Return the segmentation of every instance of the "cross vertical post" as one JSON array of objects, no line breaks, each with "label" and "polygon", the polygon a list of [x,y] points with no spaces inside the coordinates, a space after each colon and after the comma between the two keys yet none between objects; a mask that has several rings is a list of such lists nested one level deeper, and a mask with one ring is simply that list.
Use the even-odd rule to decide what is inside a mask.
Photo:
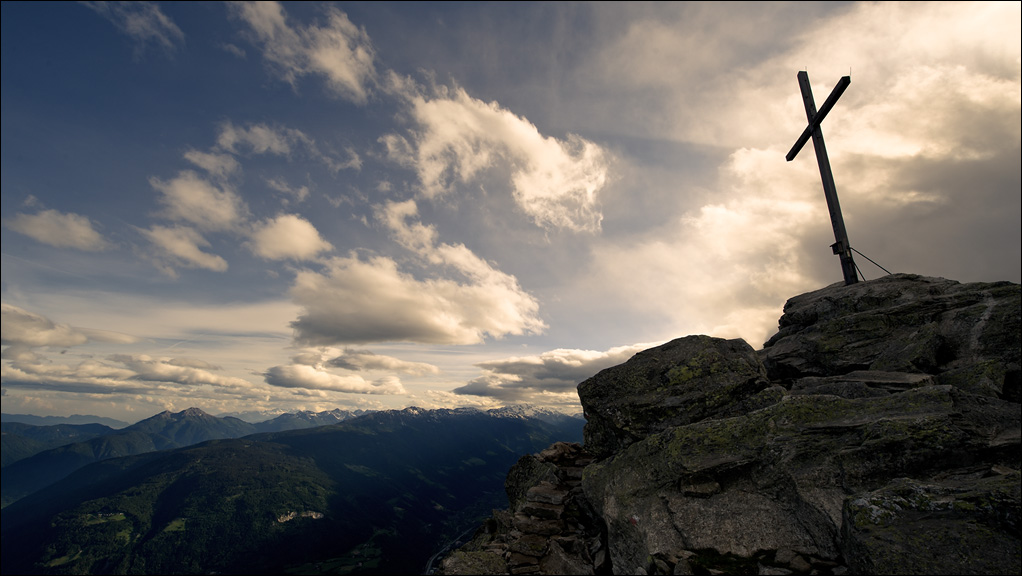
[{"label": "cross vertical post", "polygon": [[813,141],[836,243],[831,246],[834,254],[839,255],[846,286],[859,282],[839,203],[833,176],[820,125],[827,114],[850,83],[850,76],[843,76],[821,108],[817,111],[807,72],[801,70],[798,74],[798,80],[803,98],[808,121],[808,125],[787,155],[786,160],[791,162],[811,136]]}]

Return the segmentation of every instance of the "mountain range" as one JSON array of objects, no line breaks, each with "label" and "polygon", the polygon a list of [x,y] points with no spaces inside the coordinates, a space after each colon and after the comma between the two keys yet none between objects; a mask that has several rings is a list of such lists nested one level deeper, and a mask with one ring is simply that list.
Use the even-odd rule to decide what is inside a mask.
[{"label": "mountain range", "polygon": [[50,485],[86,464],[106,459],[186,446],[213,439],[235,438],[261,432],[275,432],[333,424],[357,415],[351,411],[335,410],[315,413],[307,411],[281,414],[275,418],[254,424],[232,417],[215,417],[194,407],[177,413],[165,411],[118,430],[95,424],[42,426],[34,426],[13,422],[2,422],[3,473],[0,482],[0,503],[5,506],[43,487]]},{"label": "mountain range", "polygon": [[64,424],[76,425],[89,424],[101,424],[116,429],[124,428],[130,424],[116,419],[92,415],[81,415],[77,414],[69,416],[40,416],[29,414],[16,414],[2,413],[0,416],[0,422],[5,423],[21,423],[36,426],[48,426]]},{"label": "mountain range", "polygon": [[[518,407],[490,411],[410,409],[369,413],[330,425],[204,441],[190,446],[108,458],[81,467],[62,479],[5,507],[2,516],[3,573],[123,573],[154,574],[208,572],[233,573],[399,573],[420,572],[429,557],[505,502],[504,475],[521,455],[537,451],[555,441],[580,441],[584,422],[581,418]],[[198,431],[227,434],[243,429],[240,419],[214,417],[193,408],[176,414],[163,413],[134,425],[121,439],[146,438],[151,445],[193,441]],[[103,443],[83,442],[96,454]],[[19,462],[4,469],[5,491],[9,473]]]}]

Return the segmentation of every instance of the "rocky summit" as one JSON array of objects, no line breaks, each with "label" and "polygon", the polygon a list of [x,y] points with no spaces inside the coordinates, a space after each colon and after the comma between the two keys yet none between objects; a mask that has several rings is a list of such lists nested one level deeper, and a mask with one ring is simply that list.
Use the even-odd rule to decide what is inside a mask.
[{"label": "rocky summit", "polygon": [[945,279],[898,274],[849,286],[838,284],[788,300],[777,332],[758,352],[743,341],[691,335],[645,351],[580,383],[578,390],[587,421],[583,445],[558,444],[539,454],[522,457],[507,477],[510,509],[496,512],[468,543],[446,557],[440,570],[448,574],[1016,574],[1022,565],[1019,518],[1022,511],[1020,369],[1022,350],[1022,286],[1011,283],[961,283]]}]

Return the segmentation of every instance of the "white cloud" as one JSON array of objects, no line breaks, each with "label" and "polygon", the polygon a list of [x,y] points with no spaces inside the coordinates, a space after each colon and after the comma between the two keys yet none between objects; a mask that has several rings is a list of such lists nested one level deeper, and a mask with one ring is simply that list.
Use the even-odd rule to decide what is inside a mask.
[{"label": "white cloud", "polygon": [[486,336],[498,338],[508,334],[516,335],[541,332],[545,326],[536,315],[538,304],[531,296],[521,290],[514,278],[495,271],[487,277],[464,283],[442,278],[420,280],[398,270],[396,261],[383,257],[372,257],[367,262],[354,255],[330,260],[325,273],[303,270],[298,272],[290,294],[304,310],[293,324],[297,342],[307,345],[325,345],[404,341],[449,344],[471,344],[483,341]]},{"label": "white cloud", "polygon": [[[526,312],[528,316],[533,316],[538,309],[538,305],[534,299],[520,288],[515,277],[497,270],[489,263],[475,254],[463,244],[455,244],[437,243],[437,233],[435,227],[424,225],[417,221],[412,221],[419,215],[415,201],[409,200],[404,202],[392,202],[376,207],[376,218],[389,228],[396,241],[431,264],[455,271],[479,287],[485,287],[497,294],[502,293],[514,298],[505,305]],[[531,330],[541,330],[544,326],[535,318]]]},{"label": "white cloud", "polygon": [[205,240],[200,233],[191,228],[185,227],[167,227],[155,225],[149,230],[140,230],[160,251],[158,257],[159,261],[169,261],[169,264],[158,264],[167,274],[174,275],[172,266],[183,266],[189,268],[200,268],[220,272],[227,270],[228,264],[223,258],[217,255],[202,251],[202,247],[210,246],[209,242]]},{"label": "white cloud", "polygon": [[322,252],[332,250],[332,246],[321,237],[313,225],[299,216],[291,214],[281,214],[256,226],[250,238],[250,247],[253,253],[265,259],[274,260],[292,259],[297,260],[311,259]]},{"label": "white cloud", "polygon": [[353,371],[383,371],[398,372],[416,375],[436,374],[440,372],[439,368],[431,364],[419,362],[409,362],[390,356],[378,354],[365,350],[346,349],[336,355],[332,355],[325,362],[327,366]]},{"label": "white cloud", "polygon": [[159,6],[152,2],[144,1],[121,2],[91,1],[81,3],[93,10],[111,22],[123,33],[134,39],[137,43],[136,55],[140,55],[147,44],[152,43],[157,45],[169,52],[177,48],[177,45],[184,42],[184,34],[176,24],[162,12]]},{"label": "white cloud", "polygon": [[[592,117],[608,132],[732,149],[720,170],[712,198],[679,179],[676,195],[690,198],[683,216],[625,238],[601,238],[594,241],[592,274],[574,284],[579,312],[597,303],[620,303],[620,313],[650,319],[646,329],[673,335],[699,333],[744,338],[756,347],[776,329],[784,299],[841,279],[839,264],[827,246],[834,242],[812,146],[808,146],[789,164],[782,159],[804,127],[806,117],[795,74],[807,67],[819,107],[840,77],[852,71],[852,83],[822,125],[852,245],[890,269],[977,281],[1018,277],[1018,149],[1022,130],[1019,33],[1020,9],[1017,3],[910,3],[855,3],[820,16],[790,14],[791,5],[750,5],[751,15],[735,18],[732,10],[710,4],[647,8],[658,13],[629,23],[626,33],[610,40],[591,64],[588,88],[614,95],[620,113],[608,116],[580,103],[577,112]],[[883,273],[857,256],[857,263],[871,279]],[[797,27],[786,43],[776,44],[779,27]],[[722,48],[693,50],[700,45]]]},{"label": "white cloud", "polygon": [[451,344],[469,344],[481,342],[488,336],[492,338],[541,332],[547,327],[538,316],[538,302],[520,287],[515,278],[496,269],[463,245],[437,244],[435,229],[410,220],[418,216],[414,201],[377,206],[376,216],[391,232],[397,241],[440,272],[452,272],[461,278],[432,277],[420,279],[399,270],[395,260],[380,256],[364,260],[354,254],[329,260],[325,274],[304,269],[298,273],[291,291],[292,298],[305,310],[293,324],[298,342],[307,345],[325,345],[406,341]]},{"label": "white cloud", "polygon": [[233,4],[236,15],[247,24],[262,47],[264,58],[279,77],[294,87],[301,76],[313,74],[324,76],[331,90],[339,96],[361,104],[368,100],[369,86],[375,79],[376,74],[373,62],[375,53],[367,33],[353,24],[342,11],[332,8],[325,9],[326,23],[322,26],[289,26],[283,6],[276,2],[245,2]]},{"label": "white cloud", "polygon": [[223,179],[238,171],[240,166],[236,159],[232,155],[197,151],[198,150],[189,150],[184,155],[185,159],[205,170],[214,178]]},{"label": "white cloud", "polygon": [[[590,118],[601,130],[644,137],[730,147],[790,146],[804,127],[805,114],[795,75],[800,69],[809,71],[818,107],[842,75],[852,75],[852,84],[823,125],[832,146],[831,132],[856,141],[855,147],[873,155],[916,152],[922,147],[959,148],[985,133],[972,122],[995,124],[996,115],[964,114],[968,123],[949,131],[946,122],[964,116],[958,104],[1000,101],[1000,112],[1018,107],[1019,3],[1001,2],[882,2],[845,5],[760,3],[745,6],[740,16],[727,6],[704,3],[653,5],[625,13],[613,6],[602,11],[607,18],[629,17],[623,31],[608,38],[581,72],[573,112]],[[995,130],[1018,130],[1017,124],[1004,117]],[[609,101],[618,107],[612,112],[586,104]],[[600,92],[600,100],[587,99],[585,92]]]},{"label": "white cloud", "polygon": [[212,372],[218,368],[213,365],[197,359],[181,358],[156,358],[146,355],[136,355],[119,354],[110,356],[111,361],[121,364],[134,373],[133,378],[151,382],[173,383],[192,386],[201,385],[209,385],[218,387],[247,389],[251,387],[250,383],[240,378],[217,375]]},{"label": "white cloud", "polygon": [[247,218],[248,209],[243,200],[234,192],[228,188],[215,186],[190,170],[182,171],[173,179],[165,182],[155,177],[150,178],[150,185],[162,194],[159,200],[165,207],[162,215],[172,220],[188,222],[205,231],[228,231],[234,229]]},{"label": "white cloud", "polygon": [[574,134],[569,134],[562,140],[544,136],[528,120],[500,107],[496,102],[487,103],[469,96],[461,87],[439,90],[435,97],[429,98],[418,92],[405,93],[411,107],[410,113],[417,126],[413,134],[414,148],[403,137],[388,135],[381,139],[391,156],[401,163],[408,163],[410,154],[426,197],[436,197],[449,191],[453,186],[478,181],[486,172],[499,167],[510,171],[510,184],[515,202],[538,226],[591,232],[599,230],[602,217],[597,196],[608,180],[608,153],[597,145]]},{"label": "white cloud", "polygon": [[12,220],[5,224],[11,229],[28,236],[42,243],[57,247],[67,247],[87,251],[99,251],[109,249],[110,245],[94,227],[89,218],[78,214],[64,213],[54,210],[44,210],[35,214],[19,214]]},{"label": "white cloud", "polygon": [[5,345],[27,347],[52,346],[70,346],[81,345],[88,341],[88,336],[81,331],[64,324],[58,324],[45,317],[3,302],[0,306],[2,313],[2,323],[0,323],[0,340]]},{"label": "white cloud", "polygon": [[415,149],[406,137],[396,134],[387,134],[378,138],[378,141],[386,148],[386,156],[392,161],[402,166],[411,167],[415,167],[416,157]]},{"label": "white cloud", "polygon": [[264,375],[266,382],[273,386],[289,388],[301,388],[316,390],[363,394],[402,394],[406,392],[399,379],[392,377],[385,377],[372,382],[366,380],[358,375],[340,375],[334,374],[319,366],[313,366],[301,364],[288,365],[271,367]]}]

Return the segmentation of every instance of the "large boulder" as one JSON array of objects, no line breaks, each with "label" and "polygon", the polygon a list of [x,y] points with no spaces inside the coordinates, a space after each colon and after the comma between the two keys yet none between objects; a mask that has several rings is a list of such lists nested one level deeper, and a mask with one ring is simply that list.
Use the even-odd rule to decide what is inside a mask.
[{"label": "large boulder", "polygon": [[844,544],[853,572],[863,574],[937,574],[953,572],[960,574],[997,574],[1014,567],[1016,574],[1022,566],[1019,556],[1020,487],[1022,480],[1019,471],[1001,468],[980,477],[975,474],[962,478],[950,477],[926,482],[905,478],[897,479],[882,488],[846,500],[844,512]]},{"label": "large boulder", "polygon": [[1007,282],[963,284],[955,281],[907,274],[897,274],[847,287],[842,283],[792,298],[785,304],[778,331],[764,346],[761,356],[771,380],[783,382],[809,376],[836,376],[863,370],[916,373],[938,375],[938,381],[983,394],[1019,401],[1020,361],[1019,335],[1022,330],[1022,292],[1019,285]]},{"label": "large boulder", "polygon": [[[885,396],[850,399],[827,395],[793,395],[772,406],[742,416],[708,420],[659,432],[584,470],[584,493],[607,525],[609,547],[615,574],[655,570],[653,557],[675,566],[681,561],[696,565],[727,558],[771,566],[779,555],[802,559],[809,566],[848,566],[861,573],[891,573],[895,566],[883,560],[892,554],[900,555],[907,574],[927,565],[927,558],[943,558],[942,573],[969,573],[970,559],[989,546],[997,550],[997,562],[982,564],[984,574],[1022,565],[1018,539],[1020,442],[1021,419],[1018,404],[968,393],[946,386],[927,386]],[[923,485],[949,488],[915,499],[916,509],[899,508],[887,493],[901,494],[908,477]],[[967,532],[972,555],[954,560],[945,549],[946,541]],[[898,517],[872,516],[859,512],[872,505],[899,511]],[[919,520],[936,510],[941,522]],[[924,524],[930,532],[925,538],[916,531]],[[1015,482],[1014,493],[1005,488]],[[777,568],[792,569],[790,562]]]},{"label": "large boulder", "polygon": [[715,417],[726,417],[741,414],[777,401],[784,394],[781,389],[770,390],[765,371],[754,349],[743,340],[727,340],[705,336],[687,336],[638,353],[623,364],[606,369],[578,385],[578,392],[587,422],[584,431],[585,447],[597,457],[606,457],[653,433]]},{"label": "large boulder", "polygon": [[[581,384],[578,389],[587,417],[586,446],[601,458],[584,470],[584,494],[603,521],[614,573],[904,573],[1017,573],[1022,560],[1019,536],[1022,411],[1019,402],[1022,286],[1008,283],[969,284],[911,275],[896,275],[851,286],[836,285],[790,299],[776,333],[758,354],[763,368],[751,359],[742,342],[691,336],[648,351]],[[706,365],[729,366],[723,370],[692,369]],[[677,378],[697,371],[697,378]]]},{"label": "large boulder", "polygon": [[[904,274],[849,286],[835,285],[788,300],[778,333],[757,353],[743,341],[692,335],[646,351],[579,384],[578,391],[586,415],[585,448],[594,460],[581,470],[581,486],[575,486],[576,470],[585,459],[538,456],[523,458],[507,478],[510,509],[505,515],[505,542],[481,541],[504,555],[509,573],[730,574],[1017,574],[1022,563],[1019,519],[1022,514],[1022,405],[1019,398],[1022,345],[1022,286],[1005,282],[971,284]],[[548,530],[551,505],[573,510]],[[564,493],[570,507],[550,499]],[[551,453],[585,453],[563,447]]]}]

